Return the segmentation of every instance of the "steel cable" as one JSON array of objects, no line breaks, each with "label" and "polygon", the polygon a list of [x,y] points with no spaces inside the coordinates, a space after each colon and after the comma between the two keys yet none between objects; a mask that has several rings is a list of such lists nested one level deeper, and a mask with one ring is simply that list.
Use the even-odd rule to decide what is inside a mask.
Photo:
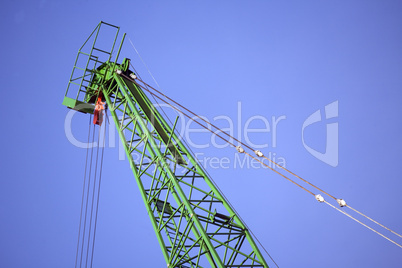
[{"label": "steel cable", "polygon": [[77,267],[78,258],[79,252],[80,239],[81,233],[82,217],[84,200],[85,192],[86,178],[88,163],[88,159],[89,145],[91,129],[92,116],[91,114],[89,120],[88,137],[87,146],[86,157],[84,175],[84,179],[82,195],[82,200],[81,205],[79,227],[77,246],[76,257],[75,263],[75,267]]},{"label": "steel cable", "polygon": [[[195,120],[190,116],[188,114],[184,113],[177,108],[173,106],[170,106],[174,109],[180,112],[194,122],[198,124],[204,128],[209,130],[212,133],[221,139],[229,144],[234,147],[236,147],[235,145],[228,140],[224,138],[220,135],[213,131],[208,129],[208,128],[199,122]],[[299,184],[287,177],[281,173],[275,170],[264,163],[257,158],[253,156],[246,152],[244,153],[259,162],[263,165],[269,168],[278,174],[287,179],[301,188],[311,194],[314,195],[314,193],[313,193]],[[157,98],[169,105],[171,105],[169,103],[164,100],[160,97],[151,92],[149,93],[153,95]],[[222,133],[226,133],[224,132],[222,131]]]},{"label": "steel cable", "polygon": [[[148,86],[158,93],[162,95],[164,97],[168,99],[180,107],[208,124],[220,132],[226,135],[230,138],[238,142],[238,143],[251,150],[254,151],[254,149],[248,145],[240,141],[234,137],[227,133],[223,131],[218,127],[206,120],[191,111],[177,102],[167,96],[161,92],[144,82],[144,81],[140,80],[144,85]],[[323,193],[336,200],[336,198],[330,194],[311,183],[294,173],[270,159],[264,156],[263,157],[275,165],[288,172],[294,176],[315,188]],[[143,86],[137,83],[136,84],[146,90],[151,94],[153,95],[153,93],[149,90]],[[229,143],[235,147],[232,143]],[[211,132],[215,134],[215,133],[211,131]]]},{"label": "steel cable", "polygon": [[402,238],[402,235],[399,234],[387,227],[378,222],[364,214],[348,205],[347,206],[348,208],[359,214],[364,217],[380,226],[394,234]]},{"label": "steel cable", "polygon": [[[82,262],[84,246],[86,229],[87,216],[88,212],[87,213],[88,208],[88,204],[89,198],[91,178],[92,168],[93,149],[93,145],[91,149],[90,164],[88,180],[88,183],[86,199],[85,212],[84,223],[83,234],[82,239],[81,250],[80,267],[82,267]],[[94,126],[92,138],[92,143],[90,144],[93,144],[95,137],[95,126]]]},{"label": "steel cable", "polygon": [[[141,80],[138,80],[144,84],[143,86],[136,81],[126,77],[152,95],[156,97],[173,108],[181,113],[201,126],[228,143],[233,146],[236,147],[234,144],[224,138],[200,123],[193,118],[195,117],[200,119],[220,132],[224,134],[243,145],[245,147],[253,151],[255,150],[249,146],[241,142],[229,134],[223,131],[219,128],[191,111],[177,102],[167,96],[163,93],[154,88],[148,84]],[[332,195],[318,187],[294,173],[282,166],[268,158],[264,156],[262,157],[266,159],[277,166],[286,171],[297,178],[308,184],[321,192],[334,199],[338,201],[338,199]],[[348,205],[345,206],[349,208],[373,222],[400,237],[402,237],[401,235],[393,231],[389,228],[383,225]],[[290,179],[281,173],[273,169],[264,163],[257,159],[257,161],[261,163],[286,179],[290,181],[309,193],[313,195],[315,194],[308,190],[304,187]],[[156,92],[172,102],[183,109],[195,116],[194,117],[188,116],[186,113],[175,107],[148,89],[147,87],[151,88]],[[389,240],[393,242],[392,240],[381,234],[383,236]],[[256,158],[247,153],[251,157],[255,159]],[[360,221],[356,221],[360,223]]]},{"label": "steel cable", "polygon": [[98,140],[95,163],[95,170],[94,174],[93,187],[91,197],[92,195],[91,207],[90,216],[89,227],[87,243],[86,260],[85,267],[87,267],[88,266],[89,252],[93,252],[93,248],[90,249],[91,236],[92,230],[93,214],[95,195],[97,179],[98,163],[100,139],[101,133],[100,129],[99,127],[98,134]]},{"label": "steel cable", "polygon": [[[103,146],[100,163],[99,160],[99,146],[101,133],[99,128],[98,132],[97,149],[95,160],[95,170],[93,173],[92,167],[94,156],[94,146],[96,129],[95,128],[95,124],[92,124],[92,115],[90,116],[89,125],[87,147],[85,166],[83,187],[80,213],[80,217],[77,246],[76,254],[75,267],[83,267],[85,261],[85,267],[88,267],[89,254],[91,255],[90,266],[92,267],[96,229],[98,212],[101,181],[105,140],[106,133],[104,132]],[[90,197],[92,199],[90,213],[88,211]],[[96,203],[95,201],[96,183],[98,182]],[[99,175],[99,179],[97,179],[98,163],[100,164]],[[85,242],[87,242],[86,252],[84,253]],[[90,247],[92,233],[93,233],[92,246]],[[93,213],[94,208],[96,208],[95,213],[95,219]],[[90,145],[92,145],[91,150],[89,150]],[[91,132],[91,124],[93,126]],[[90,191],[92,185],[92,193]],[[94,223],[94,227],[92,227],[92,223]],[[79,265],[78,263],[78,259],[80,259]],[[92,141],[90,138],[92,135]],[[94,178],[91,178],[93,174]],[[104,129],[106,132],[106,127]]]},{"label": "steel cable", "polygon": [[398,246],[398,247],[402,248],[402,245],[401,245],[394,241],[389,238],[381,233],[377,231],[360,221],[355,218],[349,214],[334,206],[326,201],[324,201],[325,203],[343,214],[350,218],[359,223],[370,230],[386,239],[391,242]]},{"label": "steel cable", "polygon": [[[98,190],[97,195],[96,208],[94,225],[94,229],[93,240],[91,256],[90,267],[92,267],[93,263],[94,249],[95,245],[95,241],[97,225],[98,211],[99,206],[99,202],[101,183],[102,176],[103,162],[104,150],[105,146],[106,134],[106,125],[108,124],[105,124],[104,127],[103,140],[103,144],[101,156],[100,168],[98,184]],[[107,111],[105,110],[106,118],[107,116]]]}]

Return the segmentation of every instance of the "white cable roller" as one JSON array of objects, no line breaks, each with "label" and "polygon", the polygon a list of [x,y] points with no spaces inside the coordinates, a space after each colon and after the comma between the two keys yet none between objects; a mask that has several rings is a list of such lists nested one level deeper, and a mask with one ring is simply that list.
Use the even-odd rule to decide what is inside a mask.
[{"label": "white cable roller", "polygon": [[324,197],[319,194],[315,195],[316,200],[320,202],[321,203],[325,201]]},{"label": "white cable roller", "polygon": [[345,200],[341,199],[336,199],[336,200],[338,203],[340,207],[345,207],[347,205]]},{"label": "white cable roller", "polygon": [[241,146],[237,146],[236,149],[239,153],[244,153],[245,151]]},{"label": "white cable roller", "polygon": [[257,150],[255,151],[254,151],[257,156],[261,157],[265,156],[264,155],[261,151]]}]

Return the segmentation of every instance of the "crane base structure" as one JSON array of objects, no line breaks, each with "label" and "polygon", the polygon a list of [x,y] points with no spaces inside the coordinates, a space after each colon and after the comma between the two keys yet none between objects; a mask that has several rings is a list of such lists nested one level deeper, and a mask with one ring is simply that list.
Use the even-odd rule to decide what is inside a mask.
[{"label": "crane base structure", "polygon": [[[118,64],[119,56],[125,37],[124,33],[114,58],[112,58],[117,44],[120,28],[104,22],[100,22],[90,36],[79,50],[63,102],[66,107],[85,113],[94,114],[94,123],[100,126],[105,103],[110,112],[118,132],[159,244],[168,267],[269,267],[245,224],[176,133],[177,118],[173,124],[169,124],[151,102],[137,81],[136,75],[130,68],[130,60],[125,58]],[[101,48],[102,43],[101,33],[105,29],[111,34],[109,49]]]}]

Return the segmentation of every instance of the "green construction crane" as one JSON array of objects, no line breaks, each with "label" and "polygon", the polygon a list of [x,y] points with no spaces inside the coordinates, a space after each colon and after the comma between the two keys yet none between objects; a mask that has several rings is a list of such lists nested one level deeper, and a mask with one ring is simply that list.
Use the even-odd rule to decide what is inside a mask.
[{"label": "green construction crane", "polygon": [[[125,35],[124,33],[118,46],[116,42],[119,36],[119,27],[104,22],[100,22],[79,50],[63,102],[66,107],[82,112],[94,114],[94,124],[101,124],[103,107],[105,102],[112,116],[135,178],[168,267],[269,267],[245,225],[194,157],[175,133],[177,118],[173,125],[169,125],[144,93],[136,80],[136,76],[130,69],[130,60],[126,58],[117,64]],[[102,35],[106,31],[113,38],[105,39]],[[104,49],[105,43],[110,41],[108,48]]]}]

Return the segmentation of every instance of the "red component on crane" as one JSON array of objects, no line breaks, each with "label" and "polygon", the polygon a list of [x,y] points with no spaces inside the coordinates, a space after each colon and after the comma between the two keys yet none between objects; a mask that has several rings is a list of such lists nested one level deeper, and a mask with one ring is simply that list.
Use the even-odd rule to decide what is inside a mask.
[{"label": "red component on crane", "polygon": [[99,125],[99,127],[102,123],[103,121],[103,110],[105,110],[104,104],[106,103],[102,101],[103,96],[101,92],[99,95],[95,106],[94,115],[93,123]]}]

